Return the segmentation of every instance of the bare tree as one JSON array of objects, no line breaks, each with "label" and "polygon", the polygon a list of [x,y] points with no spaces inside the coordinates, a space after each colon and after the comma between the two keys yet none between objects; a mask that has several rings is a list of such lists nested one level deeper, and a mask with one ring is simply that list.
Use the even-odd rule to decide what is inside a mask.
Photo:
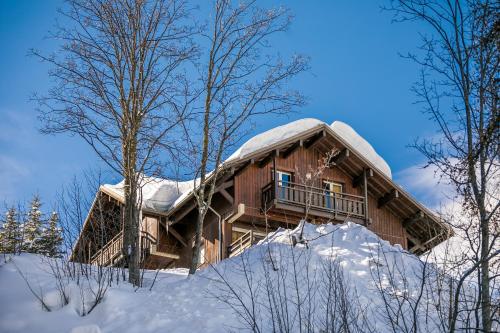
[{"label": "bare tree", "polygon": [[258,7],[255,1],[241,2],[234,4],[229,0],[215,0],[211,13],[211,20],[208,25],[207,33],[202,35],[208,44],[206,59],[202,62],[200,72],[202,85],[199,99],[202,111],[196,121],[199,130],[192,131],[188,133],[192,156],[191,165],[196,166],[195,183],[196,189],[195,194],[198,210],[194,250],[189,274],[194,274],[199,263],[203,224],[210,207],[217,180],[222,171],[222,159],[227,152],[243,134],[249,123],[255,116],[267,114],[286,114],[294,108],[304,104],[304,99],[300,93],[286,89],[286,84],[294,77],[308,68],[308,60],[304,57],[295,55],[288,64],[272,52],[270,38],[288,28],[292,19],[289,12],[286,8],[263,9]]},{"label": "bare tree", "polygon": [[125,204],[123,249],[129,271],[129,282],[139,285],[139,211],[141,203],[141,193],[140,186],[143,173],[158,174],[162,160],[158,156],[159,148],[173,149],[172,136],[177,125],[186,115],[186,91],[188,86],[182,70],[185,63],[193,56],[195,49],[190,40],[193,30],[188,20],[189,8],[184,0],[69,0],[61,14],[64,18],[65,26],[57,26],[52,36],[62,42],[59,51],[54,55],[45,55],[33,49],[32,54],[53,66],[49,74],[56,82],[45,97],[34,96],[39,103],[40,117],[43,123],[42,133],[70,133],[82,137],[110,168],[124,177],[124,194]]},{"label": "bare tree", "polygon": [[498,101],[499,89],[500,5],[497,1],[481,0],[449,0],[445,1],[411,0],[393,0],[389,9],[395,12],[395,21],[417,20],[423,22],[430,28],[431,35],[422,35],[422,56],[411,54],[407,56],[422,66],[421,80],[415,85],[414,89],[424,107],[425,111],[437,125],[440,135],[437,140],[416,140],[415,147],[425,155],[429,165],[434,165],[443,173],[444,177],[454,185],[459,195],[463,197],[463,206],[469,214],[475,216],[477,221],[477,244],[472,244],[477,250],[476,266],[480,279],[480,289],[481,329],[486,332],[490,332],[492,328],[492,318],[490,285],[491,281],[490,264],[495,259],[492,255],[498,245],[499,201],[499,166],[500,139]]}]

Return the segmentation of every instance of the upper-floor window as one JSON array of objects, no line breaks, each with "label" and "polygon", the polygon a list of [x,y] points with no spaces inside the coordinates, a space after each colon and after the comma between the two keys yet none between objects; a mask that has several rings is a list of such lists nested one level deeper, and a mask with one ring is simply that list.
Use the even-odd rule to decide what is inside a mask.
[{"label": "upper-floor window", "polygon": [[333,208],[334,204],[334,193],[342,193],[343,188],[342,184],[336,182],[328,181],[323,181],[324,197],[324,204],[326,208]]},{"label": "upper-floor window", "polygon": [[328,181],[323,181],[323,189],[326,191],[324,192],[330,194],[334,192],[337,193],[342,193],[343,188],[342,184],[336,182]]},{"label": "upper-floor window", "polygon": [[277,175],[280,187],[281,186],[288,187],[292,181],[292,174],[288,172],[280,171],[278,169],[277,174]]},{"label": "upper-floor window", "polygon": [[[282,199],[289,199],[290,193],[291,195],[290,189],[292,181],[292,173],[284,171],[277,170],[276,173],[277,178],[278,182],[278,191],[277,195]],[[272,172],[272,177],[274,180],[274,172]]]}]

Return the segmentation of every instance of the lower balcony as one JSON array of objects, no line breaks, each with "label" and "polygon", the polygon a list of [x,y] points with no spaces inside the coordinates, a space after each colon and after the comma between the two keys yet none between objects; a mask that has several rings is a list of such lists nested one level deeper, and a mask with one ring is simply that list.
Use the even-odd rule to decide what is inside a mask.
[{"label": "lower balcony", "polygon": [[[170,248],[162,244],[158,244],[157,239],[152,235],[144,231],[141,231],[139,240],[140,246],[141,264],[147,266],[149,261],[153,260],[164,264],[179,259],[179,255],[172,252]],[[90,264],[102,266],[113,266],[119,264],[123,258],[123,230],[122,230],[91,257]]]}]

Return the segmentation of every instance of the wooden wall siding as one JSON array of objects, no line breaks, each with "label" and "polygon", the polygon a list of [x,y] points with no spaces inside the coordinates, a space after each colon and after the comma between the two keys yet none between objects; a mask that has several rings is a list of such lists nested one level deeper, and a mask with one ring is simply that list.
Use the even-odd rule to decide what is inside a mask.
[{"label": "wooden wall siding", "polygon": [[158,217],[148,216],[143,216],[142,224],[141,226],[141,230],[150,234],[153,238],[158,239],[159,222]]},{"label": "wooden wall siding", "polygon": [[[215,263],[217,259],[219,249],[218,224],[218,218],[213,212],[209,211],[206,216],[204,223],[203,233],[203,237],[205,256],[205,262]],[[215,194],[213,198],[211,207],[220,214],[223,214],[234,207],[220,194]],[[222,233],[223,243],[222,247],[223,253],[223,259],[226,255],[227,248],[230,244],[231,240],[231,229],[229,224],[224,223],[222,227]],[[191,223],[195,226],[197,220],[192,218]],[[194,229],[193,231],[193,236],[194,238]],[[191,255],[192,251],[188,254]]]},{"label": "wooden wall siding", "polygon": [[368,205],[368,212],[369,216],[372,220],[372,224],[367,227],[383,239],[388,241],[392,244],[400,244],[403,248],[407,249],[407,244],[405,232],[401,220],[388,209],[384,207],[381,209],[376,208],[379,200],[369,194]]},{"label": "wooden wall siding", "polygon": [[[261,208],[261,189],[271,181],[272,160],[265,166],[259,169],[258,163],[252,164],[247,167],[235,176],[235,204],[242,203],[251,208]],[[314,149],[305,149],[302,146],[285,159],[281,157],[276,158],[277,169],[283,171],[288,171],[294,174],[293,182],[302,183],[301,178],[304,179],[307,172],[317,170],[320,163],[320,159],[324,156]],[[360,187],[355,189],[352,186],[352,181],[350,177],[336,167],[326,169],[316,185],[321,186],[322,179],[338,182],[343,184],[344,188],[344,192],[357,195],[362,195]]]}]

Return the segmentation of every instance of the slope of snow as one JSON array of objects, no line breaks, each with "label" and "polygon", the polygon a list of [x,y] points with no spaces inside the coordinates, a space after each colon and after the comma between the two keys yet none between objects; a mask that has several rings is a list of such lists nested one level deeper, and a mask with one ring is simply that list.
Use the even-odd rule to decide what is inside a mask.
[{"label": "slope of snow", "polygon": [[350,126],[340,121],[334,121],[331,125],[332,130],[343,139],[355,149],[364,157],[368,160],[378,169],[391,179],[392,179],[392,173],[390,168],[388,164],[375,150],[370,143],[361,136]]},{"label": "slope of snow", "polygon": [[[113,283],[101,304],[89,316],[81,317],[77,314],[81,307],[78,290],[75,285],[70,285],[70,303],[64,307],[59,306],[55,283],[45,259],[32,255],[15,256],[12,261],[1,265],[0,270],[0,332],[142,332],[197,332],[248,331],[242,321],[227,304],[218,300],[231,298],[220,281],[222,277],[238,292],[244,302],[249,302],[247,289],[249,284],[260,304],[265,304],[267,299],[265,294],[266,278],[276,279],[284,275],[286,288],[290,288],[290,306],[293,306],[293,277],[292,270],[294,259],[298,264],[298,276],[301,282],[306,277],[317,284],[313,304],[317,309],[321,308],[322,293],[321,284],[327,281],[322,274],[323,264],[334,259],[342,267],[345,280],[345,289],[356,295],[377,332],[388,331],[387,323],[380,319],[380,312],[383,307],[373,279],[374,270],[377,265],[382,272],[381,282],[393,293],[401,292],[413,294],[420,288],[417,277],[422,268],[421,260],[396,246],[392,246],[364,227],[353,223],[320,225],[304,224],[304,238],[308,240],[307,246],[299,244],[293,249],[290,245],[290,236],[299,234],[299,230],[278,230],[239,256],[225,260],[214,267],[202,270],[193,277],[186,278],[186,269],[161,270],[151,292],[148,287],[152,282],[155,271],[146,271],[144,287],[136,291],[125,283]],[[43,311],[20,277],[18,270],[24,273],[37,293],[42,291],[48,304],[54,309],[50,312]],[[408,277],[395,288],[389,285],[385,270],[389,267],[408,272]],[[261,309],[259,313],[262,332],[272,331],[269,314]],[[246,280],[243,275],[243,262],[251,278]],[[300,286],[300,293],[307,291],[307,286]],[[316,311],[319,321],[324,312]],[[384,253],[384,260],[379,256]],[[433,325],[432,319],[428,325]],[[276,270],[269,269],[276,266]]]},{"label": "slope of snow", "polygon": [[[166,211],[175,203],[178,198],[192,190],[194,184],[193,180],[181,182],[165,179],[150,177],[143,177],[141,184],[142,188],[142,204],[143,208],[159,211]],[[115,185],[107,184],[102,185],[105,189],[110,191],[123,198],[123,190],[124,180]]]}]

